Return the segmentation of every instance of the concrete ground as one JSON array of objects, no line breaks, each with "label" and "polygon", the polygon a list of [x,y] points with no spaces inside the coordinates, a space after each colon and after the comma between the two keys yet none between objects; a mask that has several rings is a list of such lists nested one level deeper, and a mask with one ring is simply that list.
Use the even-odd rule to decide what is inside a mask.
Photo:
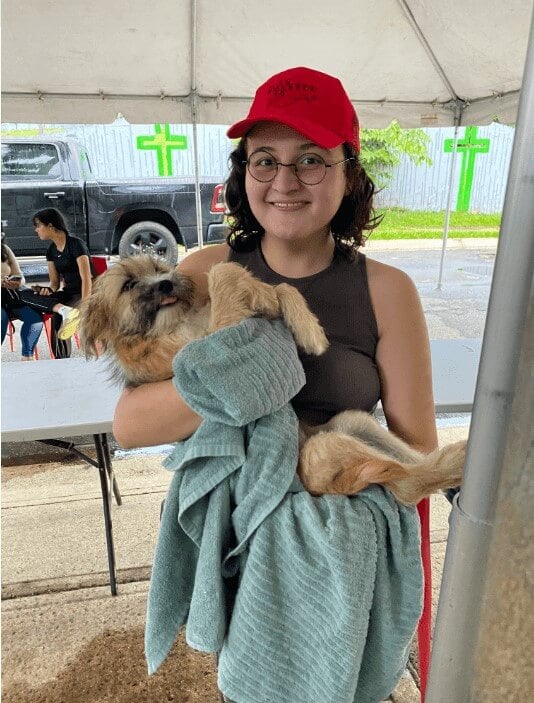
[{"label": "concrete ground", "polygon": [[[22,464],[12,458],[2,472],[2,659],[4,703],[98,703],[103,700],[130,703],[161,703],[165,701],[209,703],[217,701],[214,664],[211,656],[190,651],[180,639],[162,669],[148,680],[143,657],[143,632],[148,581],[159,521],[159,508],[171,475],[161,467],[162,455],[134,454],[113,460],[124,503],[112,509],[120,594],[114,598],[109,593],[105,542],[99,482],[95,468],[71,461]],[[432,542],[434,613],[436,608],[447,536],[450,506],[442,495],[432,498]],[[419,700],[416,672],[411,664],[392,698],[398,703],[414,703]],[[467,436],[466,426],[440,430],[440,442],[449,442]]]}]

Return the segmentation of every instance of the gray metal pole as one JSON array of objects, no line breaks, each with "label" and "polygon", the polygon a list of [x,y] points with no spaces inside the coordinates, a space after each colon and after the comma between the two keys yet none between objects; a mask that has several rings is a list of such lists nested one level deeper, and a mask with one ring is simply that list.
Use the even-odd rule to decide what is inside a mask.
[{"label": "gray metal pole", "polygon": [[534,261],[534,22],[531,30],[519,107],[500,235],[483,342],[463,485],[453,509],[436,625],[426,703],[469,703],[477,700],[471,693],[474,671],[474,656],[478,641],[481,606],[486,584],[488,553],[494,520],[498,485],[503,468],[504,451],[508,435],[513,396],[532,282]]},{"label": "gray metal pole", "polygon": [[494,526],[492,532],[485,589],[482,605],[478,640],[474,664],[473,697],[475,701],[488,702],[496,699],[505,702],[524,701],[525,697],[531,698],[534,691],[534,638],[534,451],[534,327],[534,286],[530,298],[527,326],[524,334],[505,456],[505,467],[500,481]]},{"label": "gray metal pole", "polygon": [[446,211],[442,241],[442,247],[437,287],[438,291],[442,289],[442,279],[449,227],[452,202],[452,193],[455,169],[456,164],[458,135],[462,111],[457,101],[455,108],[454,125],[455,125],[453,141],[453,146],[449,177]]},{"label": "gray metal pole", "polygon": [[203,231],[202,208],[200,189],[200,171],[197,134],[197,125],[196,94],[193,98],[194,107],[192,111],[193,113],[193,139],[194,161],[195,191],[196,216],[197,232],[197,240],[199,249],[203,247]]}]

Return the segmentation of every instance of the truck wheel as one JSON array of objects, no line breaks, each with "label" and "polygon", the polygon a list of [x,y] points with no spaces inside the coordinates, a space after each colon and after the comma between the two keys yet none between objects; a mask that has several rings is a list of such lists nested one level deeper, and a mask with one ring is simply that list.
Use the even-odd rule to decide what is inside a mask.
[{"label": "truck wheel", "polygon": [[150,221],[142,221],[132,225],[125,230],[119,242],[118,251],[121,258],[125,258],[142,254],[148,254],[161,259],[172,265],[176,264],[178,257],[178,247],[174,236],[168,228],[158,223]]}]

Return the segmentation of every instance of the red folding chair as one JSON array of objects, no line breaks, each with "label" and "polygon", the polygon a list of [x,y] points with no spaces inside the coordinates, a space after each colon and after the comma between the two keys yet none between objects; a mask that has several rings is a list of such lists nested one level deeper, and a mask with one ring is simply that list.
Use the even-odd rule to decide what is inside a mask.
[{"label": "red folding chair", "polygon": [[[56,358],[53,350],[52,337],[52,323],[53,313],[45,313],[43,316],[44,327],[46,334],[49,348],[50,358],[54,359]],[[106,271],[108,267],[108,260],[106,256],[96,256],[91,256],[95,277],[97,277]],[[80,348],[80,340],[78,335],[76,332],[73,336],[75,342],[78,349]]]},{"label": "red folding chair", "polygon": [[14,350],[14,336],[15,328],[13,322],[9,319],[7,333],[9,338],[10,350],[12,353]]},{"label": "red folding chair", "polygon": [[421,701],[424,703],[431,656],[431,631],[432,609],[432,577],[430,543],[430,499],[425,497],[417,506],[421,528],[421,552],[424,581],[423,600],[423,611],[418,626],[417,634],[419,658],[419,668]]}]

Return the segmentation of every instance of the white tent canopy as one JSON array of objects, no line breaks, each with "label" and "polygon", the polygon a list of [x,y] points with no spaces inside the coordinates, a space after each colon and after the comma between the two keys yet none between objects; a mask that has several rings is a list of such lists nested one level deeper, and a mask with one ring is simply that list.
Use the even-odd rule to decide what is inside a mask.
[{"label": "white tent canopy", "polygon": [[[528,413],[518,413],[515,427],[510,421],[514,393],[521,409],[529,407],[525,386],[515,386],[520,354],[526,369],[532,369],[532,354],[524,331],[529,308],[534,310],[534,200],[531,195],[534,175],[534,24],[531,20],[532,0],[324,0],[172,0],[113,2],[78,0],[4,0],[2,8],[3,32],[3,121],[43,123],[111,122],[120,111],[130,123],[165,122],[230,123],[246,114],[254,89],[270,75],[291,66],[306,65],[339,76],[354,102],[363,127],[381,127],[396,118],[405,127],[459,124],[482,124],[496,117],[505,122],[518,120],[483,344],[463,485],[452,515],[427,697],[428,703],[480,700],[471,690],[475,672],[486,672],[477,653],[481,618],[493,608],[484,602],[488,555],[495,518],[507,508],[496,506],[499,480],[511,474],[504,460],[504,449],[519,442],[524,451],[525,484],[532,494],[532,477],[526,474],[528,446],[532,436]],[[528,642],[508,636],[520,661]],[[511,601],[515,591],[502,591]],[[518,515],[513,503],[509,512]]]},{"label": "white tent canopy", "polygon": [[271,74],[292,66],[305,65],[339,76],[346,88],[365,127],[383,127],[396,118],[405,127],[453,125],[455,107],[461,108],[463,124],[483,124],[494,120],[514,122],[527,42],[532,0],[451,0],[442,3],[435,0],[268,0],[158,0],[154,4],[143,0],[111,2],[107,0],[59,0],[44,3],[40,0],[3,0],[2,92],[4,122],[60,123],[111,123],[119,112],[131,123],[163,122],[228,124],[245,115],[256,87]]}]

